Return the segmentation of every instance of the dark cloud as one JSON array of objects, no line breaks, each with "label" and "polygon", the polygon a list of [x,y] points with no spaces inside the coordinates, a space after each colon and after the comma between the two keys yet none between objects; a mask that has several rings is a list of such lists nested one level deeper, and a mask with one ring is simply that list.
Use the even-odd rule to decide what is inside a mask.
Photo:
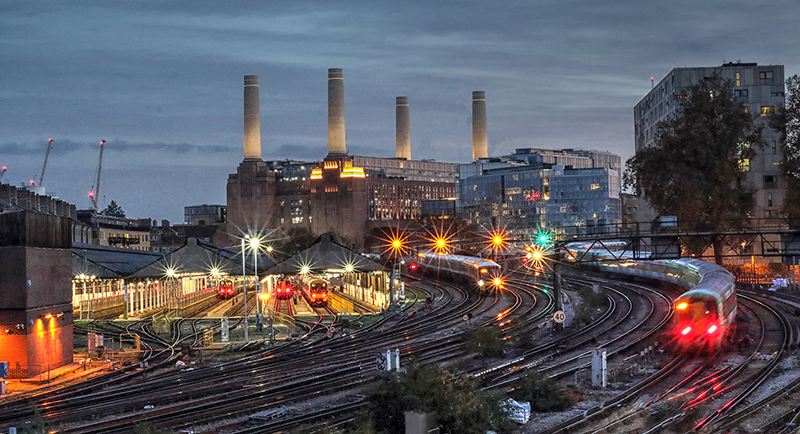
[{"label": "dark cloud", "polygon": [[[470,91],[486,90],[490,151],[503,153],[518,145],[597,148],[629,157],[633,151],[632,108],[650,88],[649,77],[662,78],[672,67],[715,65],[730,61],[786,64],[786,74],[799,73],[800,7],[795,0],[776,0],[768,2],[679,0],[668,2],[563,0],[437,1],[411,0],[400,2],[298,0],[290,2],[250,2],[243,6],[208,0],[157,2],[31,2],[13,0],[0,3],[0,26],[3,30],[0,60],[0,164],[10,163],[7,178],[35,172],[41,164],[47,137],[56,136],[54,175],[74,166],[73,177],[90,179],[99,138],[109,139],[109,178],[118,170],[133,170],[141,180],[127,185],[149,193],[125,192],[127,212],[176,219],[176,215],[159,216],[156,212],[196,198],[192,189],[214,177],[220,188],[204,188],[205,202],[224,203],[225,174],[232,172],[242,157],[242,75],[260,75],[264,159],[318,160],[326,156],[326,68],[344,67],[348,149],[352,154],[390,156],[394,153],[394,96],[405,95],[411,99],[412,156],[458,162],[470,159]],[[163,191],[164,204],[156,206],[151,191]],[[84,201],[83,187],[74,199],[62,193],[67,200]],[[167,183],[162,178],[172,171],[176,176]]]}]

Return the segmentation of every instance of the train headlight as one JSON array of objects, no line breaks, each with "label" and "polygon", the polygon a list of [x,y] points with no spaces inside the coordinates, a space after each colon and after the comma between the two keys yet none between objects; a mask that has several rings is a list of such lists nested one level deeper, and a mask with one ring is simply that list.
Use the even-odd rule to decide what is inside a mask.
[{"label": "train headlight", "polygon": [[712,334],[717,330],[717,326],[716,325],[712,325],[708,330],[709,335],[710,334]]},{"label": "train headlight", "polygon": [[502,285],[502,280],[499,278],[495,278],[493,281],[494,285],[498,287]]},{"label": "train headlight", "polygon": [[691,332],[691,327],[688,326],[682,330],[681,333],[682,335],[686,335]]},{"label": "train headlight", "polygon": [[483,280],[479,280],[478,282],[478,286],[481,287],[485,285],[485,282]]},{"label": "train headlight", "polygon": [[676,309],[680,310],[684,310],[687,309],[689,303],[683,302],[676,306]]}]

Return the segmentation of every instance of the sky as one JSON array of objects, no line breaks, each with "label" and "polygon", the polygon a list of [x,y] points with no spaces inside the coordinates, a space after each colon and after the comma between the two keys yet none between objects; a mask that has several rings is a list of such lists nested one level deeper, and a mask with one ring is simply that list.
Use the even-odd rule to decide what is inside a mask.
[{"label": "sky", "polygon": [[183,222],[183,206],[225,203],[226,180],[243,158],[243,75],[259,75],[263,159],[320,161],[327,153],[327,68],[344,68],[347,150],[352,155],[395,156],[395,97],[409,96],[412,158],[461,163],[471,160],[471,91],[485,90],[490,157],[504,155],[523,147],[596,149],[617,153],[624,161],[634,153],[633,106],[651,89],[650,77],[658,81],[674,67],[713,66],[732,61],[785,65],[785,75],[800,74],[800,4],[796,0],[750,1],[553,0],[453,1],[407,0],[400,2],[316,0],[223,2],[199,0],[53,1],[41,2],[6,0],[0,3],[0,165],[9,167],[1,182],[20,185],[40,175],[49,137],[55,138],[43,182],[47,192],[86,210],[90,205],[87,194],[96,180],[100,140],[106,140],[99,197],[100,209],[114,199],[131,217]]}]

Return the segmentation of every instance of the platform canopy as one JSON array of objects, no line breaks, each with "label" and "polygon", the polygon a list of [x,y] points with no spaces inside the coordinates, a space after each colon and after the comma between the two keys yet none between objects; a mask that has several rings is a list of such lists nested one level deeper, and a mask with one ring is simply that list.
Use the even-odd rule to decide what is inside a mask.
[{"label": "platform canopy", "polygon": [[73,276],[92,276],[105,279],[114,279],[128,276],[162,258],[162,254],[154,252],[90,244],[73,243],[72,252],[73,259],[72,264]]},{"label": "platform canopy", "polygon": [[331,234],[326,233],[319,236],[315,242],[307,249],[289,258],[266,270],[266,274],[272,275],[285,274],[291,275],[296,274],[320,274],[326,272],[332,273],[387,271],[391,271],[382,265],[366,257],[335,242]]},{"label": "platform canopy", "polygon": [[[145,267],[132,274],[131,277],[162,277],[171,273],[178,275],[192,273],[242,275],[242,266],[241,251],[237,249],[233,250],[221,247],[193,238],[188,238],[184,245],[164,257],[160,260]],[[275,260],[262,253],[258,257],[259,271],[275,265]],[[248,275],[253,275],[253,258],[252,251],[248,248],[246,262]]]}]

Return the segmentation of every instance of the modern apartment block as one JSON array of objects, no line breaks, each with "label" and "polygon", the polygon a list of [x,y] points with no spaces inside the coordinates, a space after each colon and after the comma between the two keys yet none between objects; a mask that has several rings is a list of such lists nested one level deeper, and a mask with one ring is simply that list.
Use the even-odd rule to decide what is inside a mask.
[{"label": "modern apartment block", "polygon": [[757,219],[777,217],[783,201],[786,187],[780,177],[780,163],[782,159],[778,134],[768,126],[768,119],[785,100],[784,65],[758,65],[754,63],[726,63],[716,67],[674,68],[656,84],[653,88],[634,108],[635,144],[636,151],[654,144],[659,123],[679,114],[682,92],[688,87],[716,74],[732,81],[734,96],[745,105],[749,112],[753,113],[764,126],[763,135],[766,146],[758,150],[755,158],[744,162],[741,169],[748,171],[747,181],[756,191],[756,206],[752,217]]}]

